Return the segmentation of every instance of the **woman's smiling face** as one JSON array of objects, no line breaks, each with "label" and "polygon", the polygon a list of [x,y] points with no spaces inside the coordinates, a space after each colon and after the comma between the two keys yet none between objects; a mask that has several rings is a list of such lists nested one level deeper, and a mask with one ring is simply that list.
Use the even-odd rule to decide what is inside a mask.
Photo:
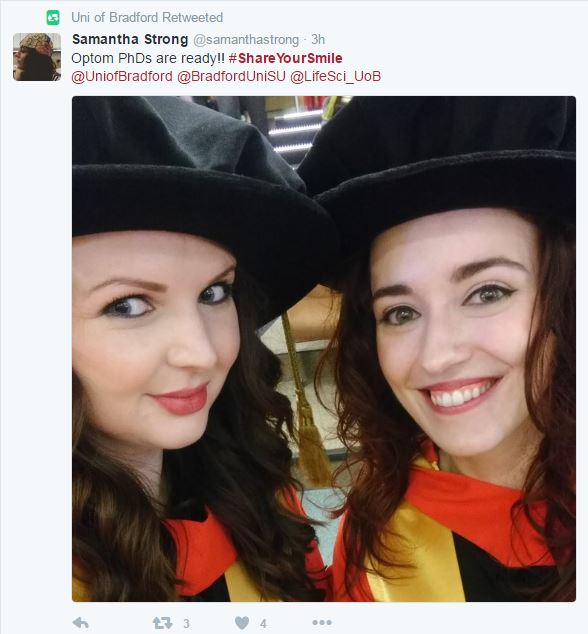
[{"label": "woman's smiling face", "polygon": [[217,397],[238,354],[240,341],[237,312],[231,294],[236,262],[232,255],[216,244],[195,236],[157,231],[130,231],[75,237],[73,245],[73,367],[88,397],[91,422],[122,449],[143,450],[182,448],[198,440],[205,431],[210,408]]},{"label": "woman's smiling face", "polygon": [[379,235],[372,246],[370,268],[379,362],[385,377],[398,400],[422,429],[444,453],[452,457],[473,458],[486,455],[509,454],[518,446],[531,426],[524,391],[525,361],[537,288],[537,234],[534,226],[513,212],[502,209],[474,209],[454,211],[427,216],[397,226]]}]

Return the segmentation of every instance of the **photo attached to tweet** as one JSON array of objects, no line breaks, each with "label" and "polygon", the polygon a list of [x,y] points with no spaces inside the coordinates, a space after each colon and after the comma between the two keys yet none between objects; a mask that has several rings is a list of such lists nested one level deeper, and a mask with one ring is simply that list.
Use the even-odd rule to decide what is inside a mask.
[{"label": "photo attached to tweet", "polygon": [[[575,336],[576,102],[573,97],[201,96],[75,96],[72,101],[72,599],[77,602],[569,602],[576,599],[575,458]],[[34,51],[58,49],[36,34],[19,34],[18,73]]]}]

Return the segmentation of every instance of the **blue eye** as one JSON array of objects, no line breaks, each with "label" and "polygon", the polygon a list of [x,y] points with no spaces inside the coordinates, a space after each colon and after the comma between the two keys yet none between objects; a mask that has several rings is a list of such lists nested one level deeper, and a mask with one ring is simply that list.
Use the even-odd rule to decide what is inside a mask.
[{"label": "blue eye", "polygon": [[467,297],[464,303],[471,305],[479,305],[496,303],[504,298],[512,295],[515,291],[495,284],[483,286],[472,293]]},{"label": "blue eye", "polygon": [[137,318],[150,312],[154,309],[145,299],[139,296],[129,296],[125,297],[119,298],[110,303],[103,311],[105,315],[126,318]]},{"label": "blue eye", "polygon": [[383,323],[395,326],[400,326],[418,319],[421,315],[418,311],[408,306],[398,306],[386,312],[382,319]]},{"label": "blue eye", "polygon": [[231,297],[233,288],[232,285],[226,282],[219,282],[208,287],[200,294],[199,301],[204,304],[213,305],[221,303]]}]

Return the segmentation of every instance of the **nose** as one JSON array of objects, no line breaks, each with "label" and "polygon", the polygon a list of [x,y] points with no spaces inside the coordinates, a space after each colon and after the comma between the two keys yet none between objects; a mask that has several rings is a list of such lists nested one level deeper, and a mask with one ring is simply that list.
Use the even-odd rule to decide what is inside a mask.
[{"label": "nose", "polygon": [[420,351],[421,366],[426,373],[432,376],[440,376],[448,373],[453,367],[461,364],[470,359],[472,352],[471,345],[468,341],[467,333],[462,324],[457,319],[451,319],[449,315],[437,315],[431,316],[426,324],[423,334]]},{"label": "nose", "polygon": [[167,352],[167,362],[174,367],[204,370],[214,367],[218,358],[216,347],[208,327],[208,323],[204,320],[196,307],[192,307],[176,317],[169,325],[170,331],[170,341]]}]

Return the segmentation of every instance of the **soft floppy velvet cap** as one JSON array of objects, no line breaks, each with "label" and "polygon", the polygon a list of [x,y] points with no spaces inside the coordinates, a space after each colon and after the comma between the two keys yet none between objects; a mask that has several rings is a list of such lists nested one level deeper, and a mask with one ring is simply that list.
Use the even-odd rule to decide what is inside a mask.
[{"label": "soft floppy velvet cap", "polygon": [[319,131],[311,150],[298,170],[310,193],[333,217],[340,233],[343,257],[349,257],[388,228],[422,216],[450,210],[480,207],[499,207],[510,208],[569,224],[575,224],[575,99],[567,97],[356,97]]},{"label": "soft floppy velvet cap", "polygon": [[253,126],[175,97],[76,97],[73,101],[73,150],[72,235],[77,236],[116,231],[159,230],[197,235],[218,243],[233,254],[242,268],[255,278],[270,303],[262,309],[262,321],[268,321],[295,303],[315,285],[336,252],[337,241],[332,221],[320,206],[304,194],[304,184],[288,165],[276,154],[262,134]]}]

